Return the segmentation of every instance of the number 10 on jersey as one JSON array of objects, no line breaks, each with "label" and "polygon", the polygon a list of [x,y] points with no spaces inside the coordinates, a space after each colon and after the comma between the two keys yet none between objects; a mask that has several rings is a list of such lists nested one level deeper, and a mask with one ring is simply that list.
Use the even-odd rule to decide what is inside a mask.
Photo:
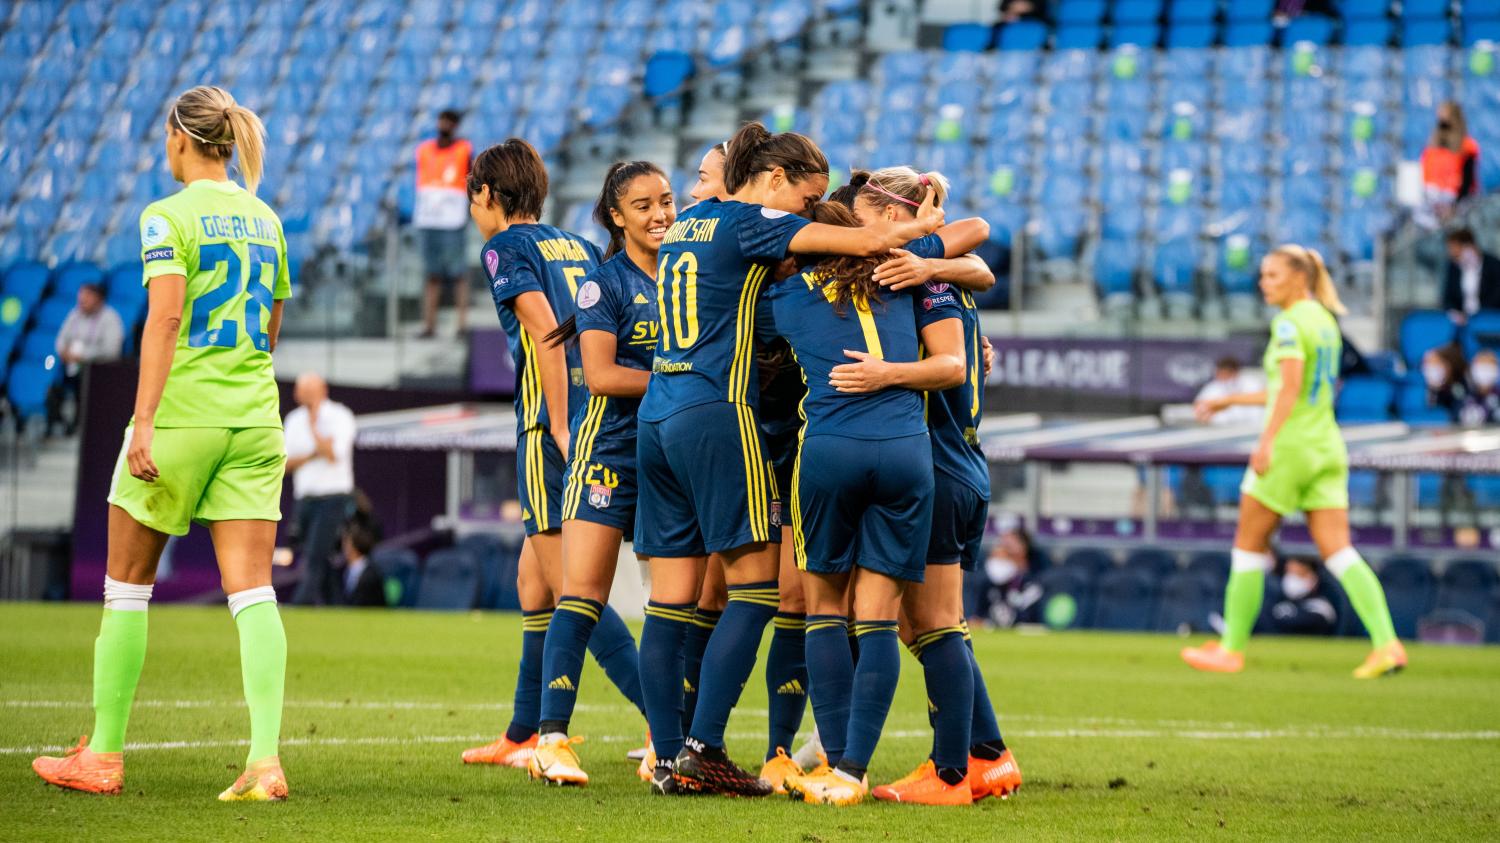
[{"label": "number 10 on jersey", "polygon": [[682,252],[668,270],[669,255],[663,254],[657,273],[658,301],[662,350],[683,349],[692,346],[699,337],[699,325],[697,309],[698,296],[697,292],[698,266],[696,256],[690,252]]}]

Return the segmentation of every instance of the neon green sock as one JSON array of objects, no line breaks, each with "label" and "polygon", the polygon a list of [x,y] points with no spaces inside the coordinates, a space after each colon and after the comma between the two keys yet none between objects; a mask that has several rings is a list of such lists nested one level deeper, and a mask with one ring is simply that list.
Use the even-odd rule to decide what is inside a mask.
[{"label": "neon green sock", "polygon": [[95,722],[89,745],[94,752],[122,752],[130,710],[144,662],[147,645],[147,612],[143,610],[114,610],[105,608],[95,649],[93,690]]},{"label": "neon green sock", "polygon": [[251,742],[246,765],[277,754],[283,704],[287,650],[284,629],[275,602],[262,602],[243,609],[235,618],[240,640],[244,692],[251,719]]},{"label": "neon green sock", "polygon": [[1222,648],[1232,652],[1242,652],[1245,648],[1261,609],[1263,600],[1265,571],[1271,567],[1271,559],[1268,554],[1233,548],[1231,554],[1231,570],[1225,593],[1224,620],[1225,627],[1221,641]]},{"label": "neon green sock", "polygon": [[1382,586],[1374,572],[1352,546],[1332,554],[1325,564],[1329,570],[1335,574],[1369,635],[1374,647],[1379,648],[1391,643],[1397,638]]}]

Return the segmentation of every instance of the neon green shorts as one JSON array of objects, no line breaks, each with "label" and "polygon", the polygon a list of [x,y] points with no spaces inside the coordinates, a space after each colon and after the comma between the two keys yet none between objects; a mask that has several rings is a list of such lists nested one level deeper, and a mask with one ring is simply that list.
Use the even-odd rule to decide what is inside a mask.
[{"label": "neon green shorts", "polygon": [[1346,452],[1341,447],[1335,452],[1314,454],[1302,449],[1273,450],[1270,470],[1262,476],[1247,468],[1240,490],[1283,517],[1298,510],[1303,512],[1330,509],[1348,509],[1348,465]]},{"label": "neon green shorts", "polygon": [[157,428],[150,451],[161,476],[151,484],[131,476],[126,458],[133,429],[127,426],[108,500],[143,525],[170,535],[186,535],[192,522],[203,523],[230,520],[281,520],[280,503],[286,456],[282,429],[276,428]]}]

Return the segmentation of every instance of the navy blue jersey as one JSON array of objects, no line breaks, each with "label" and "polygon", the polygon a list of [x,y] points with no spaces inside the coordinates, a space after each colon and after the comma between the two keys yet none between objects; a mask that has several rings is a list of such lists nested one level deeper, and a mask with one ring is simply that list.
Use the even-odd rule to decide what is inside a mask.
[{"label": "navy blue jersey", "polygon": [[969,486],[988,501],[990,494],[990,481],[988,468],[977,433],[982,415],[984,377],[979,312],[969,291],[951,288],[948,293],[956,295],[959,316],[962,320],[965,340],[965,381],[959,385],[938,393],[929,393],[927,397],[927,418],[932,441],[934,468]]},{"label": "navy blue jersey", "polygon": [[[616,338],[615,362],[622,367],[649,371],[657,341],[656,282],[621,251],[586,276],[577,295],[576,327],[580,335],[589,331],[605,331]],[[596,459],[628,456],[632,465],[635,457],[637,416],[640,399],[611,396],[590,395],[586,412],[573,415],[574,447],[580,455]]]},{"label": "navy blue jersey", "polygon": [[[482,261],[499,317],[506,334],[517,377],[515,404],[519,433],[534,427],[548,428],[550,424],[542,390],[534,340],[526,334],[512,307],[516,297],[532,290],[545,295],[559,324],[574,314],[577,289],[585,275],[597,266],[600,256],[598,248],[581,237],[544,224],[518,224],[495,235],[483,246]],[[569,372],[569,393],[567,399],[570,417],[582,408],[587,397],[577,348],[569,348],[566,353]]]},{"label": "navy blue jersey", "polygon": [[767,292],[777,332],[788,339],[802,369],[808,393],[800,408],[806,423],[802,435],[834,434],[852,438],[885,439],[926,433],[920,393],[904,389],[888,389],[873,393],[855,394],[837,392],[828,381],[834,366],[854,362],[844,350],[863,350],[889,362],[916,362],[919,358],[919,330],[935,322],[960,316],[955,296],[945,285],[926,285],[866,302],[849,303],[841,316],[832,306],[833,286],[818,269],[811,269],[776,285]]},{"label": "navy blue jersey", "polygon": [[683,211],[667,232],[659,256],[656,281],[660,331],[650,382],[640,409],[640,419],[658,422],[681,410],[706,403],[726,401],[754,406],[758,401],[759,386],[754,357],[756,302],[775,264],[783,258],[794,235],[810,221],[788,213],[742,202],[708,199]]}]

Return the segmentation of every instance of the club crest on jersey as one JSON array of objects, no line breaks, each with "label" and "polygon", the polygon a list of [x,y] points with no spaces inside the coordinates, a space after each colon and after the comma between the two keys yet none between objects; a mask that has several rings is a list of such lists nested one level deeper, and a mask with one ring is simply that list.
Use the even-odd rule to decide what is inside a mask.
[{"label": "club crest on jersey", "polygon": [[772,528],[780,529],[782,525],[782,505],[780,500],[771,500],[769,508],[769,521]]},{"label": "club crest on jersey", "polygon": [[[483,258],[486,269],[489,275],[493,277],[497,271],[499,262],[498,254],[493,248],[485,251]],[[505,279],[496,279],[497,286],[503,283]]]},{"label": "club crest on jersey", "polygon": [[590,280],[585,282],[578,290],[576,298],[576,304],[579,309],[587,309],[597,304],[601,297],[601,290],[599,284],[595,281]]},{"label": "club crest on jersey", "polygon": [[163,242],[169,234],[170,227],[166,219],[159,215],[154,215],[144,220],[142,224],[142,241],[143,247],[148,248],[155,246]]},{"label": "club crest on jersey", "polygon": [[591,506],[597,509],[609,508],[612,496],[612,491],[609,486],[601,483],[591,484],[589,492],[588,501]]}]

